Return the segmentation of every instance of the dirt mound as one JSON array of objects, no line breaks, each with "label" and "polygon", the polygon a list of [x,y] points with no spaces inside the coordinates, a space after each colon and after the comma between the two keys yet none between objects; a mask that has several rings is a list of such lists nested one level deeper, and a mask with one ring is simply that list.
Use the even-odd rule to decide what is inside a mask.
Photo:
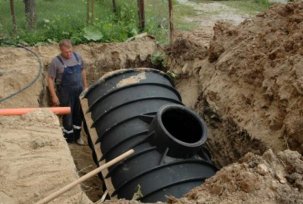
[{"label": "dirt mound", "polygon": [[[58,119],[55,115],[47,111],[37,111],[18,117],[1,117],[0,124],[1,137],[0,138],[0,193],[0,204],[4,199],[6,203],[34,203],[53,192],[77,179],[78,177],[74,163],[66,142],[63,138]],[[70,191],[58,197],[53,203],[80,203],[87,204],[91,202],[81,190],[79,185]]]},{"label": "dirt mound", "polygon": [[[209,52],[209,61],[216,63],[216,69],[228,76],[230,82],[237,81],[239,87],[236,94],[234,90],[223,99],[218,100],[219,103],[225,103],[233,118],[237,118],[237,121],[247,129],[251,135],[262,138],[268,144],[276,149],[282,149],[288,146],[303,153],[303,122],[302,118],[303,114],[303,71],[302,67],[303,61],[303,14],[303,2],[299,3],[294,3],[283,6],[279,5],[274,7],[267,12],[260,15],[251,21],[247,21],[238,27],[234,28],[223,24],[218,24],[215,28],[215,36],[214,40],[211,44]],[[232,99],[237,97],[237,101]]]},{"label": "dirt mound", "polygon": [[263,154],[263,156],[259,156],[249,153],[242,158],[239,162],[223,168],[216,175],[209,179],[201,186],[194,189],[183,198],[179,200],[171,198],[170,203],[303,203],[303,157],[297,152],[288,150],[281,152],[276,155],[270,150]]},{"label": "dirt mound", "polygon": [[178,33],[175,38],[172,46],[166,49],[166,53],[171,57],[175,59],[180,58],[179,60],[183,61],[186,60],[191,60],[196,58],[199,59],[204,59],[207,55],[208,45],[212,36],[212,35],[202,30],[197,30],[195,31]]},{"label": "dirt mound", "polygon": [[[214,36],[210,43],[209,49],[198,56],[189,53],[200,48],[191,49],[197,45],[195,38],[185,40],[188,44],[188,49],[182,51],[184,55],[193,57],[182,60],[180,55],[176,60],[173,54],[169,55],[169,64],[172,71],[181,76],[178,84],[187,84],[183,81],[194,81],[198,84],[194,90],[187,89],[186,85],[179,87],[183,96],[187,92],[199,92],[194,108],[203,116],[208,123],[210,131],[208,143],[215,158],[219,164],[224,165],[235,161],[248,152],[261,153],[271,147],[275,152],[289,148],[303,153],[303,71],[302,67],[303,61],[303,35],[303,2],[298,2],[285,5],[275,5],[265,13],[261,13],[256,17],[245,21],[238,26],[234,26],[224,23],[217,23],[214,29]],[[199,45],[201,50],[205,50],[205,45]]]}]

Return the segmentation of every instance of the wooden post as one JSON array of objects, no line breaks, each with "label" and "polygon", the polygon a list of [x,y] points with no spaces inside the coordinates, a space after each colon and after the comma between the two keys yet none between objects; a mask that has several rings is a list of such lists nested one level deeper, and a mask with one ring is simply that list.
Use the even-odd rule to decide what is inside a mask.
[{"label": "wooden post", "polygon": [[29,29],[33,29],[35,27],[36,23],[36,1],[34,0],[24,0],[25,10],[26,19],[28,24]]},{"label": "wooden post", "polygon": [[90,0],[87,0],[87,13],[86,20],[87,26],[90,22]]},{"label": "wooden post", "polygon": [[174,38],[173,40],[174,34],[173,18],[173,5],[172,0],[168,0],[169,16],[169,38],[170,44],[172,47],[173,42]]},{"label": "wooden post", "polygon": [[144,0],[137,0],[138,9],[139,25],[139,30],[142,31],[144,30],[145,26],[145,19],[144,4]]},{"label": "wooden post", "polygon": [[117,8],[116,1],[114,0],[112,0],[113,10],[114,14],[115,13],[117,12]]},{"label": "wooden post", "polygon": [[93,23],[94,21],[94,5],[95,1],[93,0],[87,0],[87,14],[86,19],[87,17],[86,21],[88,25]]},{"label": "wooden post", "polygon": [[16,34],[17,27],[16,24],[16,18],[15,13],[14,0],[10,0],[10,10],[12,19],[13,29],[13,33]]},{"label": "wooden post", "polygon": [[95,22],[94,21],[94,0],[92,0],[91,5],[91,23]]}]

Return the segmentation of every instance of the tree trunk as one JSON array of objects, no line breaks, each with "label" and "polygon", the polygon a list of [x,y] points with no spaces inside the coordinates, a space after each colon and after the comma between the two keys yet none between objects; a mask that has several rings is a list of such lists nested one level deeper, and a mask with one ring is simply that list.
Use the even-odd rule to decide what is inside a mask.
[{"label": "tree trunk", "polygon": [[173,43],[174,32],[173,19],[173,5],[172,0],[168,0],[169,16],[169,35],[170,45],[174,44]]},{"label": "tree trunk", "polygon": [[90,0],[87,0],[87,11],[86,22],[88,26],[90,23]]},{"label": "tree trunk", "polygon": [[93,0],[87,0],[87,14],[86,21],[88,25],[93,23],[94,21],[94,9],[95,1]]},{"label": "tree trunk", "polygon": [[35,0],[24,0],[25,10],[25,14],[28,25],[29,28],[31,29],[35,27],[36,21],[36,4]]},{"label": "tree trunk", "polygon": [[94,2],[95,4],[94,0],[91,0],[91,23],[95,22],[94,21]]},{"label": "tree trunk", "polygon": [[145,26],[145,19],[144,4],[144,0],[137,0],[138,8],[139,24],[139,30],[142,31],[144,30]]},{"label": "tree trunk", "polygon": [[17,27],[16,24],[16,18],[15,13],[14,0],[10,0],[10,8],[12,20],[13,28],[13,33],[16,34]]},{"label": "tree trunk", "polygon": [[118,12],[117,11],[116,0],[112,0],[113,10],[114,13]]}]

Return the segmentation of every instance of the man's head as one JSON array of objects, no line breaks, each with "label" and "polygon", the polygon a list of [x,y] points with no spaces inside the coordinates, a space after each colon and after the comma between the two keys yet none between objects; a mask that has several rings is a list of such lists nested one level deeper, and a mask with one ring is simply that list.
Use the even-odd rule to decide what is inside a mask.
[{"label": "man's head", "polygon": [[71,41],[67,39],[64,39],[59,42],[59,47],[61,52],[61,56],[67,59],[70,59],[72,56],[72,45]]}]

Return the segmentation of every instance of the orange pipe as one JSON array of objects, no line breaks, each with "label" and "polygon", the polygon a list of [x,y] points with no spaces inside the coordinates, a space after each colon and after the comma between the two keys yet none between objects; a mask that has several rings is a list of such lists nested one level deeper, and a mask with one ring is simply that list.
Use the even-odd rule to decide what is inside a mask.
[{"label": "orange pipe", "polygon": [[61,115],[65,115],[70,114],[71,110],[70,107],[48,107],[44,108],[16,108],[4,109],[0,109],[0,116],[8,116],[21,115],[37,110],[48,110],[54,113],[54,114]]}]

